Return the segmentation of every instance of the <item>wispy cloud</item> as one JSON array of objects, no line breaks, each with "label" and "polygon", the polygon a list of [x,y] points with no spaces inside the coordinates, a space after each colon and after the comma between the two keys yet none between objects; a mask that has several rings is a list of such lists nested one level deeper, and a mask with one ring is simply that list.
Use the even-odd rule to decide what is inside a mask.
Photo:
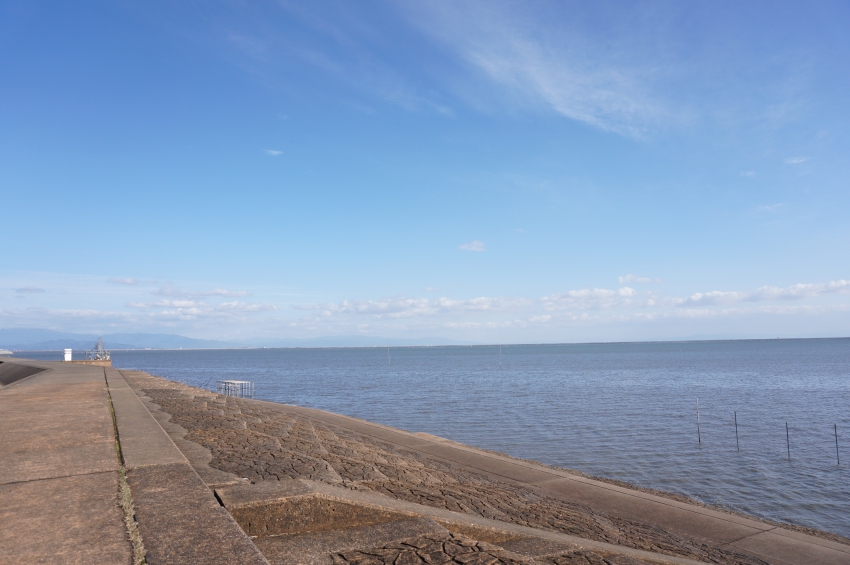
[{"label": "wispy cloud", "polygon": [[206,291],[184,291],[171,284],[167,284],[152,292],[152,294],[158,296],[182,298],[217,297],[228,298],[249,296],[251,294],[246,291],[232,291],[224,289],[214,289]]},{"label": "wispy cloud", "polygon": [[758,211],[772,211],[776,210],[781,207],[784,206],[784,203],[777,203],[775,204],[769,205],[765,205],[757,206],[756,209]]},{"label": "wispy cloud", "polygon": [[[340,302],[293,305],[294,310],[311,313],[298,324],[319,324],[326,328],[357,318],[367,318],[376,323],[406,320],[442,320],[440,324],[457,328],[470,324],[483,328],[495,324],[510,323],[514,328],[529,323],[540,324],[565,323],[594,320],[612,322],[635,320],[648,321],[667,318],[719,317],[744,314],[753,308],[729,308],[736,303],[749,302],[801,300],[828,294],[850,294],[850,281],[839,280],[820,284],[800,284],[782,288],[767,286],[751,291],[715,291],[693,294],[686,298],[662,295],[625,286],[613,289],[597,288],[585,288],[556,293],[536,299],[517,297],[481,297],[465,299],[411,297],[399,296],[375,300],[347,300]],[[781,314],[785,311],[779,305],[765,305],[752,312]],[[842,307],[850,308],[850,304],[828,306],[817,306],[831,311]],[[800,308],[788,312],[804,312]],[[815,308],[814,303],[803,306]]]},{"label": "wispy cloud", "polygon": [[474,241],[460,245],[458,249],[469,251],[478,252],[482,252],[486,250],[484,242],[478,240],[474,240]]},{"label": "wispy cloud", "polygon": [[756,172],[751,170],[749,171],[743,171],[739,174],[743,177],[749,177],[751,178],[756,176]]},{"label": "wispy cloud", "polygon": [[269,303],[251,304],[239,301],[225,302],[215,305],[203,301],[174,299],[165,299],[152,302],[128,302],[127,307],[149,312],[148,317],[156,319],[198,320],[252,314],[277,310],[277,306]]},{"label": "wispy cloud", "polygon": [[[454,112],[435,90],[410,79],[410,68],[399,68],[392,57],[386,57],[385,35],[375,29],[376,22],[369,20],[362,10],[342,4],[326,5],[319,3],[275,2],[262,7],[254,6],[255,11],[262,14],[262,22],[245,17],[246,11],[235,7],[232,18],[243,24],[243,32],[227,34],[227,43],[236,56],[232,58],[269,84],[289,82],[293,73],[280,71],[296,62],[314,67],[336,80],[357,90],[410,111],[422,111],[449,116]],[[371,108],[354,101],[352,106],[371,114]],[[303,33],[290,33],[293,24],[301,26]],[[279,155],[275,150],[265,150],[268,155]],[[284,21],[283,25],[270,24],[275,20]]]},{"label": "wispy cloud", "polygon": [[642,277],[631,274],[626,274],[628,275],[618,277],[618,280],[621,285],[625,284],[638,283],[638,284],[645,283],[655,283],[662,282],[661,279],[655,278],[655,279],[648,277]]},{"label": "wispy cloud", "polygon": [[265,151],[264,149],[264,153],[271,156],[279,156],[283,154],[283,151],[270,149],[266,149]]},{"label": "wispy cloud", "polygon": [[811,160],[811,157],[796,157],[792,158],[788,158],[783,161],[787,165],[794,165],[803,163],[807,161]]},{"label": "wispy cloud", "polygon": [[586,123],[602,129],[630,135],[640,135],[648,125],[669,117],[668,113],[650,91],[649,85],[656,70],[622,63],[627,48],[620,52],[611,40],[594,39],[575,27],[554,32],[543,17],[533,15],[534,10],[518,10],[517,5],[491,0],[475,2],[428,2],[407,6],[409,21],[446,46],[468,65],[527,104],[544,105],[560,115]]},{"label": "wispy cloud", "polygon": [[108,279],[108,282],[113,284],[130,285],[135,285],[139,284],[140,280],[136,278],[128,278],[130,277],[123,278],[119,278],[113,277]]},{"label": "wispy cloud", "polygon": [[27,294],[44,293],[47,291],[43,288],[32,285],[29,286],[14,288],[14,292],[21,294]]},{"label": "wispy cloud", "polygon": [[718,305],[745,302],[756,302],[772,300],[797,300],[827,294],[850,294],[850,280],[842,280],[814,284],[808,283],[798,284],[783,288],[771,286],[764,286],[752,291],[714,291],[703,293],[694,293],[679,304],[683,306],[708,305]]},{"label": "wispy cloud", "polygon": [[552,294],[541,299],[541,303],[544,309],[548,310],[567,309],[575,309],[580,310],[610,308],[629,305],[635,302],[640,296],[638,292],[628,286],[617,289],[588,288]]},{"label": "wispy cloud", "polygon": [[463,312],[489,312],[500,311],[523,304],[528,301],[521,299],[514,299],[502,297],[491,298],[487,297],[482,297],[460,300],[456,300],[444,297],[436,299],[420,298],[412,298],[400,296],[377,300],[355,300],[333,303],[298,305],[292,307],[297,310],[316,310],[323,316],[340,315],[366,315],[378,318],[399,318],[440,315]]}]

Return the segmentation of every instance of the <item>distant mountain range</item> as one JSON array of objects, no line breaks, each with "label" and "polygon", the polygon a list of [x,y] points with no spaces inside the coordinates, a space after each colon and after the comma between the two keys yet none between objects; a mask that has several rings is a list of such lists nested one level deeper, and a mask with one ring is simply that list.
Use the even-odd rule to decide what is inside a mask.
[{"label": "distant mountain range", "polygon": [[440,338],[401,339],[364,336],[335,336],[301,339],[284,339],[262,338],[226,341],[198,339],[173,334],[119,333],[99,335],[62,332],[44,329],[10,328],[0,330],[0,348],[27,351],[74,349],[91,349],[101,336],[107,349],[215,349],[277,347],[355,347],[454,345],[472,345],[476,343]]}]

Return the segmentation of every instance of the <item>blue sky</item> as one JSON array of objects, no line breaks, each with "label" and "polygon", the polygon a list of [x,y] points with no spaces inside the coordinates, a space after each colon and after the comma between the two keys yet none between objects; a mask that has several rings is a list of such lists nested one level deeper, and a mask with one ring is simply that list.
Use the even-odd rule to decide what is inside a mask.
[{"label": "blue sky", "polygon": [[304,337],[357,334],[409,338],[433,336],[493,343],[850,335],[850,33],[848,3],[508,2],[411,2],[0,2],[0,194],[3,206],[0,272],[0,327],[38,327],[81,332],[158,331],[205,338]]}]

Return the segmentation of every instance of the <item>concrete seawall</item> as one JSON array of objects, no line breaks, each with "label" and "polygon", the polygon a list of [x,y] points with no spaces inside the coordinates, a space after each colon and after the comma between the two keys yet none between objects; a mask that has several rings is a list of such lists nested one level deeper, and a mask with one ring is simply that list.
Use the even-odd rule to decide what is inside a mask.
[{"label": "concrete seawall", "polygon": [[[119,371],[113,368],[18,360],[0,363],[0,493],[5,503],[0,509],[0,562],[131,563],[143,543],[146,563],[697,563],[850,564],[850,545],[751,519],[606,483],[560,470],[483,451],[425,434],[418,434],[308,408],[229,398],[141,373]],[[123,483],[129,488],[135,512],[122,511],[118,494]],[[2,385],[5,374],[24,375]],[[131,541],[127,519],[139,532]]]}]

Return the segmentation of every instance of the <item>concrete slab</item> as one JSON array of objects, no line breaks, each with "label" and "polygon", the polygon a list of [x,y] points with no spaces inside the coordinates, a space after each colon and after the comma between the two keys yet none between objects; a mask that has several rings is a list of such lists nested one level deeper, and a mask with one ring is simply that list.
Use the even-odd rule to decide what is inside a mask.
[{"label": "concrete slab", "polygon": [[432,520],[421,518],[412,518],[375,525],[370,525],[330,531],[315,532],[294,536],[270,536],[257,539],[256,543],[263,553],[273,565],[333,564],[329,554],[354,549],[368,549],[430,534],[448,534],[447,530]]},{"label": "concrete slab", "polygon": [[649,523],[686,538],[713,544],[723,544],[774,528],[772,525],[734,515],[676,501],[596,481],[577,478],[551,478],[545,481],[531,483],[580,503],[586,504],[607,514],[643,523]]},{"label": "concrete slab", "polygon": [[156,465],[166,465],[174,463],[188,463],[187,459],[175,445],[119,373],[110,367],[104,370],[113,404],[120,443],[125,464],[128,468]]},{"label": "concrete slab", "polygon": [[781,528],[759,521],[618,486],[543,466],[502,456],[433,436],[408,432],[349,417],[309,408],[286,406],[285,410],[402,446],[420,453],[457,464],[498,479],[533,485],[546,492],[574,502],[583,503],[605,514],[656,526],[687,539],[712,545],[727,545],[732,548],[749,551],[772,563],[850,563],[850,546]]},{"label": "concrete slab", "polygon": [[[696,543],[694,552],[683,555],[702,555],[699,543],[736,551],[745,551],[773,563],[848,563],[849,546],[785,529],[756,520],[583,477],[570,472],[483,451],[438,437],[414,433],[319,410],[259,401],[226,401],[209,396],[208,401],[221,404],[221,410],[210,406],[210,412],[218,415],[251,414],[257,406],[285,413],[280,419],[300,428],[306,438],[323,424],[335,426],[418,453],[427,458],[446,462],[488,476],[499,482],[531,487],[540,494],[564,501],[582,503],[605,515],[656,528]],[[520,537],[536,537],[631,556],[637,559],[659,559],[659,555],[625,547],[493,520],[471,514],[462,514],[393,498],[390,502],[374,498],[375,494],[342,489],[323,483],[312,483],[311,488],[320,495],[363,505],[374,505],[398,512],[410,512],[436,520],[452,531],[500,531]],[[261,486],[238,484],[218,491],[226,506],[261,504],[263,495],[282,500],[298,491],[290,485],[282,487],[291,492],[273,493],[274,487],[262,486],[265,491],[257,496],[244,490]],[[269,512],[297,510],[284,505],[269,505]],[[663,556],[665,562],[694,563],[688,559]],[[254,469],[236,460],[239,469]],[[262,459],[263,453],[257,452],[249,456]],[[291,415],[309,418],[305,423]],[[735,557],[727,555],[724,559],[734,561]],[[319,505],[318,509],[324,511],[327,505]]]},{"label": "concrete slab", "polygon": [[775,565],[792,565],[803,563],[810,565],[845,565],[850,563],[850,547],[824,540],[819,544],[808,543],[802,544],[792,536],[785,535],[783,531],[777,528],[750,536],[727,545],[729,547],[759,556]]},{"label": "concrete slab", "polygon": [[123,513],[117,504],[118,484],[118,472],[105,472],[52,479],[0,485],[0,563],[55,563],[87,565],[92,564],[130,564],[132,551],[123,522]]},{"label": "concrete slab", "polygon": [[119,462],[105,382],[102,369],[69,367],[62,364],[25,361],[29,365],[46,369],[0,389],[0,484],[0,563],[130,563],[132,549],[127,539],[122,510],[117,506]]},{"label": "concrete slab", "polygon": [[225,509],[218,504],[211,492],[187,463],[140,467],[129,471],[127,476],[136,506],[136,516],[147,553],[147,564],[188,565],[202,563],[206,565],[226,565],[237,563],[248,565],[269,565],[267,561]]},{"label": "concrete slab", "polygon": [[[503,540],[528,538],[563,544],[568,547],[583,548],[608,554],[626,556],[658,563],[672,563],[686,565],[699,565],[694,560],[650,552],[582,538],[557,532],[553,532],[399,500],[376,493],[351,490],[320,482],[298,479],[298,480],[229,486],[216,489],[216,494],[241,523],[252,518],[252,509],[261,519],[259,525],[272,523],[275,512],[293,522],[297,517],[297,522],[288,527],[306,532],[293,531],[292,538],[304,536],[308,547],[315,540],[336,539],[308,531],[316,510],[325,515],[329,507],[309,504],[318,498],[337,503],[335,510],[343,514],[348,510],[340,502],[359,507],[375,515],[381,510],[388,519],[372,522],[394,522],[415,517],[423,517],[433,520],[451,532],[468,536],[478,540],[499,543]],[[283,546],[275,547],[272,554],[266,554],[270,561],[281,560],[284,555]],[[261,535],[255,542],[264,553],[272,542],[263,540],[273,538]],[[345,531],[346,519],[336,519],[340,528]],[[288,548],[297,547],[298,541],[292,541]]]},{"label": "concrete slab", "polygon": [[88,374],[74,370],[68,371],[60,367],[31,376],[26,380],[0,390],[0,411],[2,415],[0,441],[0,484],[99,472],[110,470],[117,471],[119,464],[115,444],[112,421],[102,369],[88,370]]},{"label": "concrete slab", "polygon": [[[137,397],[183,455],[189,462],[195,471],[207,485],[213,488],[220,485],[230,484],[240,481],[241,477],[231,474],[209,466],[212,459],[210,450],[194,442],[184,439],[187,433],[185,429],[171,421],[172,415],[159,410],[159,406],[154,403],[141,391],[133,389]],[[123,372],[119,372],[123,378]]]},{"label": "concrete slab", "polygon": [[43,368],[26,365],[5,361],[0,361],[0,388],[13,384],[32,375],[36,374],[45,370]]}]

